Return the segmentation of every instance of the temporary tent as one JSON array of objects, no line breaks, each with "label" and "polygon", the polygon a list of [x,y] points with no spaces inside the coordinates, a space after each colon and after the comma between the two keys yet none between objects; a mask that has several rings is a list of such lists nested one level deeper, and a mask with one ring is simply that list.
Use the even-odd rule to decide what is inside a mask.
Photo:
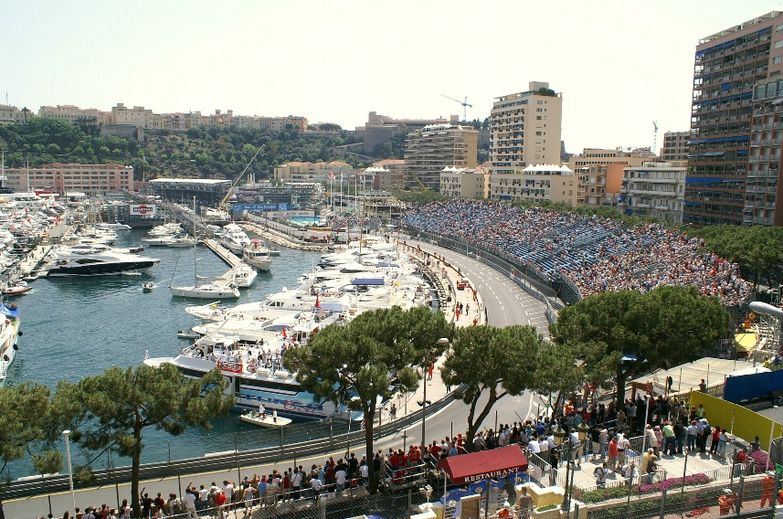
[{"label": "temporary tent", "polygon": [[517,444],[505,447],[481,451],[474,453],[446,457],[439,462],[438,467],[446,472],[453,484],[462,484],[489,478],[496,478],[527,470],[528,462],[521,448]]}]

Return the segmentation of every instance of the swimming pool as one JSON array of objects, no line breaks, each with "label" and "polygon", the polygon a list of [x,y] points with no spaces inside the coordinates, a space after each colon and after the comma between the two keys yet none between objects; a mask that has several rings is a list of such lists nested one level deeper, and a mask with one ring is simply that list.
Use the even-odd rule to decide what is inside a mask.
[{"label": "swimming pool", "polygon": [[316,216],[292,216],[288,218],[288,221],[295,224],[304,225],[313,225],[321,223],[321,218]]}]

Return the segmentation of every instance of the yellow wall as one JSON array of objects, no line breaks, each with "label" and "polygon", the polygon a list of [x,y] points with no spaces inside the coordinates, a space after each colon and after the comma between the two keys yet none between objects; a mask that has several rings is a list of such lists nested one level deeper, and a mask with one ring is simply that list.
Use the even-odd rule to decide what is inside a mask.
[{"label": "yellow wall", "polygon": [[[772,420],[744,407],[694,390],[691,394],[691,403],[692,409],[696,409],[699,404],[703,405],[706,412],[706,418],[711,426],[725,428],[734,434],[748,441],[752,441],[755,436],[759,436],[761,448],[766,451],[769,445],[772,426]],[[775,422],[773,437],[783,436],[783,425]]]}]

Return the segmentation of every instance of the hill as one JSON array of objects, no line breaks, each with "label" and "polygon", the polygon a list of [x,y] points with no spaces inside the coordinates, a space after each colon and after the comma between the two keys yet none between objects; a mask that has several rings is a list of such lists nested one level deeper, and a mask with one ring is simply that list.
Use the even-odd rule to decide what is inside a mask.
[{"label": "hill", "polygon": [[[28,123],[0,126],[0,146],[6,149],[6,167],[23,167],[27,156],[30,166],[56,162],[99,163],[122,163],[134,166],[138,180],[162,176],[216,178],[235,178],[242,170],[260,145],[264,147],[252,167],[257,179],[271,177],[274,166],[291,161],[326,161],[338,158],[334,147],[351,143],[343,133],[307,135],[291,130],[279,132],[258,129],[238,128],[194,128],[184,132],[157,130],[147,131],[145,141],[141,143],[132,138],[101,135],[100,128],[94,125],[74,125],[51,119],[35,118]],[[358,159],[348,157],[348,163]],[[354,166],[364,165],[357,162]]]}]

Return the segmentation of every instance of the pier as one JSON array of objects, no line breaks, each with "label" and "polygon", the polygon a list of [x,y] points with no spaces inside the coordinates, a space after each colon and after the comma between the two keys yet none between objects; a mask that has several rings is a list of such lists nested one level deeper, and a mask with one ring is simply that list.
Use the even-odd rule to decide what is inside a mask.
[{"label": "pier", "polygon": [[209,238],[202,240],[202,243],[215,253],[220,259],[233,269],[234,268],[244,265],[241,259],[234,254],[229,250],[221,245],[216,240]]}]

